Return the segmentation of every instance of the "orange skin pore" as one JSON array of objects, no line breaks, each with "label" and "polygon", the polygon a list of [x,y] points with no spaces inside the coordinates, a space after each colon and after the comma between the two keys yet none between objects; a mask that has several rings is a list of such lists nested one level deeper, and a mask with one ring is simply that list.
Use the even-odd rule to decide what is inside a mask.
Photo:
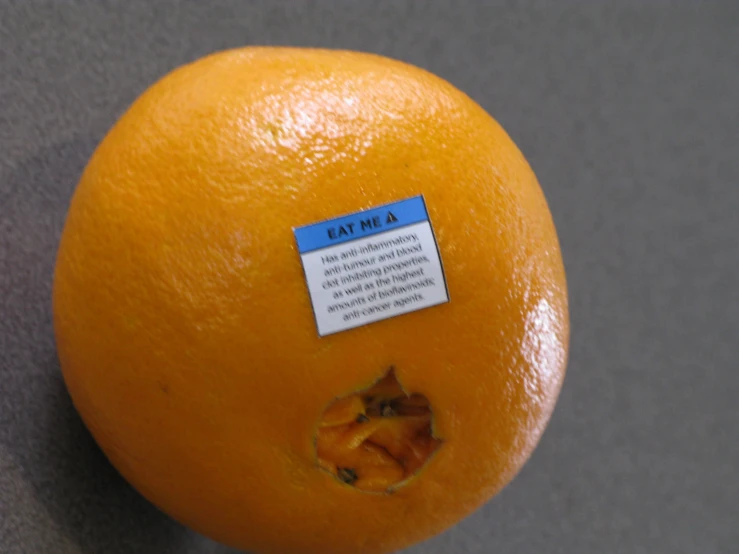
[{"label": "orange skin pore", "polygon": [[[64,378],[78,411],[111,462],[146,498],[183,523],[219,541],[257,553],[376,554],[394,551],[443,531],[487,501],[513,478],[533,451],[552,413],[565,373],[569,335],[566,283],[555,227],[535,174],[503,129],[472,100],[446,82],[418,68],[378,56],[340,51],[279,48],[247,48],[219,53],[177,69],[147,90],[115,125],[94,153],[74,195],[60,245],[54,285],[55,330]],[[318,334],[293,234],[294,227],[421,194],[425,197],[446,274],[451,302],[321,338]],[[404,391],[424,396],[433,410],[433,434],[444,442],[416,474],[390,493],[362,492],[320,467],[315,443],[323,412],[337,399],[372,386],[392,367]]]}]

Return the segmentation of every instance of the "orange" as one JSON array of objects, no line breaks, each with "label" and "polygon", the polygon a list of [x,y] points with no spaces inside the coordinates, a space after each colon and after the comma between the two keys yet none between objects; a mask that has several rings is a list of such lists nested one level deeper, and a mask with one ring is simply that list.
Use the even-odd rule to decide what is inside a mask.
[{"label": "orange", "polygon": [[[248,48],[215,54],[173,71],[145,92],[113,127],[92,156],[72,200],[59,249],[54,284],[55,331],[64,378],[77,409],[111,462],[145,497],[183,523],[222,542],[254,552],[335,554],[391,552],[436,534],[472,512],[509,482],[530,456],[552,412],[565,372],[569,329],[565,276],[553,221],[534,173],[504,130],[472,100],[446,82],[418,68],[373,55],[309,49]],[[425,198],[446,274],[450,302],[320,338],[292,228],[421,194]]]}]

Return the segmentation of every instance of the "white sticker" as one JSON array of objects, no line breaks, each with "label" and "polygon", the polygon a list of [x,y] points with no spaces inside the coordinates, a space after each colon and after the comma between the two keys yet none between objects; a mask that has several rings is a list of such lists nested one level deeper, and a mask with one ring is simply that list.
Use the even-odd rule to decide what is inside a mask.
[{"label": "white sticker", "polygon": [[449,302],[449,297],[438,248],[423,197],[419,196],[409,199],[294,229],[305,274],[319,335],[324,336],[403,314]]}]

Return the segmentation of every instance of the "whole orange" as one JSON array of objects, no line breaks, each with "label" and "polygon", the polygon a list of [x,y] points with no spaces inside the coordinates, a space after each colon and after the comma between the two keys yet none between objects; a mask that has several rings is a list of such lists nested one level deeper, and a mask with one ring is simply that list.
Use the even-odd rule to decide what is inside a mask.
[{"label": "whole orange", "polygon": [[[111,462],[145,497],[183,523],[222,542],[256,553],[388,553],[440,532],[481,505],[513,478],[534,449],[552,412],[565,373],[569,328],[565,276],[553,221],[533,171],[504,130],[472,100],[446,82],[418,68],[373,55],[339,51],[279,48],[247,48],[215,54],[173,71],[144,93],[110,131],[91,158],[71,203],[58,254],[54,286],[55,331],[64,378],[77,409]],[[294,227],[423,194],[446,273],[451,302],[322,337],[318,335],[293,232]]]}]

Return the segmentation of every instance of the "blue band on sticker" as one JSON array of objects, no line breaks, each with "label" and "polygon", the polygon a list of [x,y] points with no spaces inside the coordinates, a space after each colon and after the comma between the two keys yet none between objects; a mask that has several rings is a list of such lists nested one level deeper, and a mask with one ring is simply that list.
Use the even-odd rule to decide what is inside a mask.
[{"label": "blue band on sticker", "polygon": [[425,203],[422,196],[412,198],[381,206],[294,229],[298,249],[301,254],[367,237],[401,227],[429,220]]}]

